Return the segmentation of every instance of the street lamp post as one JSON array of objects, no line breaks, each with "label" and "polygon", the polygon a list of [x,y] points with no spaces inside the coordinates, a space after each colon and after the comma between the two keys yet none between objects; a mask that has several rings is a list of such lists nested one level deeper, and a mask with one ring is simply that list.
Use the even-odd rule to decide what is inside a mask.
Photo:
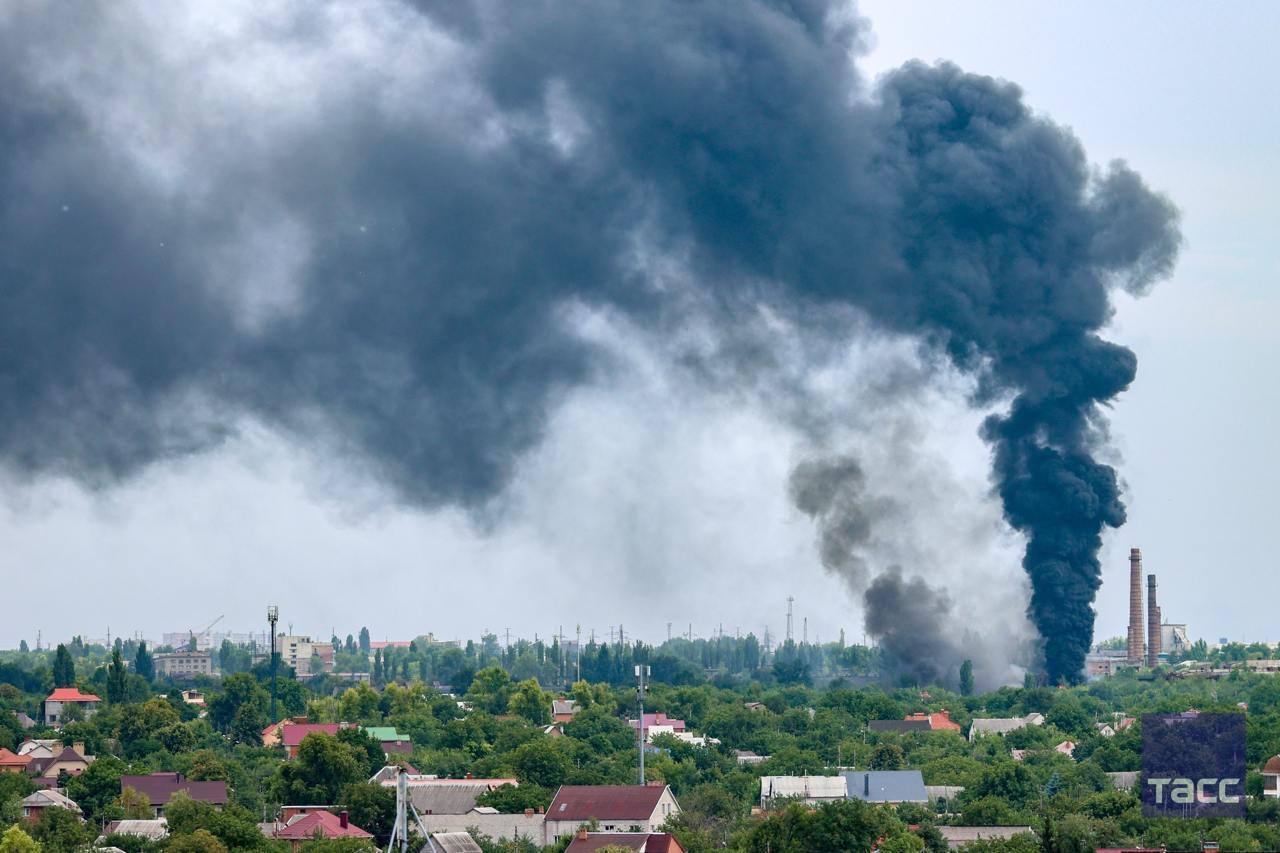
[{"label": "street lamp post", "polygon": [[639,784],[642,786],[646,784],[645,775],[645,749],[644,700],[647,681],[651,671],[649,666],[637,664],[634,668],[638,686],[637,690],[639,707],[638,732],[639,762]]},{"label": "street lamp post", "polygon": [[271,711],[270,722],[274,725],[278,719],[276,715],[276,700],[277,694],[276,673],[277,669],[276,652],[276,626],[278,619],[278,607],[274,605],[268,605],[267,616],[270,628],[270,653],[271,675]]}]

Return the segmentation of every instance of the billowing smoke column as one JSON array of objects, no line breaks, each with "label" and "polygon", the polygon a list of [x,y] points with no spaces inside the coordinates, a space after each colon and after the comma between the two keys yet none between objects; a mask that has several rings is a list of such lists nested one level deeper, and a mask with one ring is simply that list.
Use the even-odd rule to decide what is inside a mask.
[{"label": "billowing smoke column", "polygon": [[825,569],[846,582],[851,592],[863,598],[866,630],[879,640],[890,674],[909,676],[916,684],[955,682],[962,654],[948,636],[951,604],[945,592],[933,588],[920,578],[907,579],[899,566],[890,566],[871,579],[868,552],[878,532],[890,527],[899,508],[891,501],[868,494],[865,475],[858,461],[844,454],[803,461],[792,470],[789,493],[795,506],[815,521],[818,531],[820,556]]},{"label": "billowing smoke column", "polygon": [[1102,430],[1099,409],[1134,378],[1133,353],[1098,339],[1115,285],[1139,292],[1170,271],[1179,241],[1175,210],[1121,163],[1093,171],[1071,133],[1030,112],[1016,86],[942,65],[907,64],[868,93],[853,67],[864,26],[846,7],[817,0],[553,3],[375,0],[367,3],[157,4],[112,1],[86,6],[11,3],[0,16],[0,457],[12,473],[59,473],[104,486],[153,462],[214,446],[248,417],[359,462],[410,503],[480,505],[502,489],[560,393],[599,367],[595,353],[561,321],[566,304],[603,305],[655,326],[679,320],[672,296],[692,288],[729,316],[763,292],[811,306],[853,305],[886,330],[913,335],[979,378],[982,401],[1014,400],[984,431],[995,450],[995,478],[1010,523],[1028,536],[1026,560],[1049,680],[1078,678],[1091,630],[1100,530],[1124,520],[1113,470],[1092,458]]}]

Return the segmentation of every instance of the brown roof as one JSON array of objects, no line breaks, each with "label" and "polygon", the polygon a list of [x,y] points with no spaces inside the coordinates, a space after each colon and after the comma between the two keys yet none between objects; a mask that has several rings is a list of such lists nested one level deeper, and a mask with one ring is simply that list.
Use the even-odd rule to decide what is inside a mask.
[{"label": "brown roof", "polygon": [[558,821],[618,820],[646,821],[652,816],[666,787],[657,785],[647,786],[561,786],[546,813],[547,820]]},{"label": "brown roof", "polygon": [[591,853],[607,846],[623,846],[642,853],[675,853],[682,850],[671,835],[664,833],[609,833],[595,832],[589,833],[585,839],[579,837],[575,838],[566,849],[565,853]]},{"label": "brown roof", "polygon": [[286,747],[295,747],[300,745],[302,740],[309,734],[316,733],[331,735],[336,735],[342,726],[338,724],[308,723],[284,723],[282,731],[282,740]]},{"label": "brown roof", "polygon": [[1280,774],[1280,755],[1275,755],[1268,760],[1265,765],[1262,772],[1270,774]]},{"label": "brown roof", "polygon": [[121,780],[121,793],[128,787],[146,795],[152,806],[164,806],[179,791],[186,793],[191,799],[216,805],[225,805],[228,801],[226,781],[191,781],[184,779],[180,773],[172,772],[160,772],[147,775],[122,775]]}]

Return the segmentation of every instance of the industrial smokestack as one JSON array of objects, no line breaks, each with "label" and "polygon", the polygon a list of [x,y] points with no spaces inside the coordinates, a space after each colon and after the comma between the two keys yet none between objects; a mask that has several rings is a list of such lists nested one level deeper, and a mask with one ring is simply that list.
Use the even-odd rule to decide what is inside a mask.
[{"label": "industrial smokestack", "polygon": [[1144,653],[1143,630],[1143,607],[1141,582],[1142,572],[1141,553],[1139,548],[1130,548],[1130,611],[1127,641],[1127,662],[1135,667],[1142,665]]},{"label": "industrial smokestack", "polygon": [[1161,618],[1160,609],[1157,603],[1157,583],[1155,574],[1148,574],[1147,579],[1148,594],[1147,609],[1148,614],[1147,631],[1147,667],[1154,667],[1158,665],[1158,657],[1161,651]]}]

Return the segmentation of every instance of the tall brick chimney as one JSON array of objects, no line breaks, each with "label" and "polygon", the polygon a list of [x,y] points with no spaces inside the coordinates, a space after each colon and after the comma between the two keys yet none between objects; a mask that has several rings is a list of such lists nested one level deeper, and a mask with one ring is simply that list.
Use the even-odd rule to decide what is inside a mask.
[{"label": "tall brick chimney", "polygon": [[1160,608],[1157,603],[1157,583],[1155,574],[1148,574],[1147,579],[1148,598],[1147,605],[1148,618],[1147,629],[1147,667],[1154,667],[1158,665],[1158,657],[1161,651],[1161,615]]},{"label": "tall brick chimney", "polygon": [[1136,667],[1142,665],[1144,654],[1143,629],[1142,575],[1141,551],[1137,548],[1130,548],[1130,586],[1129,617],[1127,641],[1127,663]]}]

